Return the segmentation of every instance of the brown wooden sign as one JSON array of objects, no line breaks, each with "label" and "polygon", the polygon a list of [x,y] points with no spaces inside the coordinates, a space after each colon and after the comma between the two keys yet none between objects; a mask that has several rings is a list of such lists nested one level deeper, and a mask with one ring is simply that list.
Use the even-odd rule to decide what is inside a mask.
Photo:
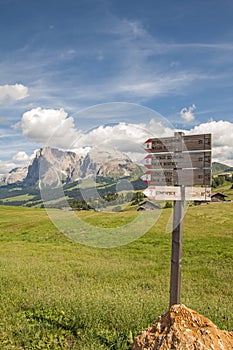
[{"label": "brown wooden sign", "polygon": [[152,171],[149,175],[148,171],[142,178],[148,183],[159,185],[181,185],[185,186],[202,185],[211,185],[211,134],[191,135],[186,136],[181,133],[175,133],[174,137],[161,138],[154,138],[148,139],[145,143],[146,149],[149,153],[145,160],[145,166]]},{"label": "brown wooden sign", "polygon": [[181,185],[185,186],[202,185],[210,185],[211,181],[211,169],[200,169],[192,169],[162,170],[164,169],[158,170],[149,170],[141,177],[143,181],[150,185],[176,185],[181,186]]},{"label": "brown wooden sign", "polygon": [[149,185],[174,185],[174,170],[150,170],[148,171],[140,178],[144,181]]},{"label": "brown wooden sign", "polygon": [[205,152],[182,152],[174,153],[150,154],[146,156],[145,161],[145,166],[149,169],[161,169],[161,168],[165,169],[188,168],[211,168],[211,154],[210,150]]},{"label": "brown wooden sign", "polygon": [[204,185],[209,186],[211,183],[211,169],[209,168],[205,169],[182,169],[175,171],[174,176],[174,184],[177,185],[189,186],[196,185]]},{"label": "brown wooden sign", "polygon": [[145,147],[146,151],[153,153],[172,152],[196,151],[201,150],[211,150],[211,134],[202,134],[200,135],[192,135],[182,136],[178,135],[174,137],[158,138],[154,138],[148,139],[145,143]]}]

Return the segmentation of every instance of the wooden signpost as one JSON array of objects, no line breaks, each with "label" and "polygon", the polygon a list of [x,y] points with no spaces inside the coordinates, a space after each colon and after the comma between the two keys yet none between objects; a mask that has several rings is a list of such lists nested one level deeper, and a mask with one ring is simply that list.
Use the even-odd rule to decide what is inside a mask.
[{"label": "wooden signpost", "polygon": [[[172,243],[170,285],[170,306],[176,304],[180,304],[181,275],[182,261],[182,237],[183,227],[184,205],[185,200],[209,201],[211,198],[211,191],[209,187],[211,183],[211,134],[191,135],[186,136],[182,133],[175,133],[174,137],[158,138],[150,138],[145,143],[145,148],[148,154],[145,158],[145,165],[148,169],[142,178],[149,186],[144,192],[147,197],[153,200],[174,200],[173,220]],[[197,185],[206,187],[192,187]]]}]

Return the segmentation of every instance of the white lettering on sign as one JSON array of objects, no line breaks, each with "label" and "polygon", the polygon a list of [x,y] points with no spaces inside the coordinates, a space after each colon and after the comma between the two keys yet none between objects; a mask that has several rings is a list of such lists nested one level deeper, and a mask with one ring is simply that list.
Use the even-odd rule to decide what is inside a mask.
[{"label": "white lettering on sign", "polygon": [[162,153],[164,154],[151,153],[145,157],[145,166],[150,169],[159,169],[163,168],[164,169],[187,168],[211,168],[211,152],[209,151],[202,152],[196,151],[198,152],[194,152]]},{"label": "white lettering on sign", "polygon": [[150,138],[145,143],[145,147],[148,153],[145,159],[145,167],[148,169],[142,178],[148,185],[159,186],[210,186],[211,182],[211,166],[212,162],[211,157],[211,134],[191,135],[186,136],[182,133],[176,132],[173,137],[157,138]]},{"label": "white lettering on sign", "polygon": [[211,184],[211,168],[195,168],[193,169],[185,168],[183,169],[176,169],[178,170],[172,169],[152,169],[148,170],[145,174],[141,176],[142,180],[151,185],[183,185],[188,186],[199,185],[199,186],[203,185],[207,186]]}]

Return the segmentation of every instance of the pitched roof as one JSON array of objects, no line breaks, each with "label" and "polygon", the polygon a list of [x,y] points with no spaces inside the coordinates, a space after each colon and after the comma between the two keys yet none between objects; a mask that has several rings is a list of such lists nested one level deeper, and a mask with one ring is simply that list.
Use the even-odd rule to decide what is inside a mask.
[{"label": "pitched roof", "polygon": [[160,206],[150,201],[146,200],[145,200],[141,202],[140,202],[138,207],[137,210],[141,209],[145,209],[149,208],[154,209],[160,209]]},{"label": "pitched roof", "polygon": [[216,192],[212,192],[211,195],[211,197],[218,195],[222,196],[223,197],[227,197],[227,195],[222,194],[224,193]]}]

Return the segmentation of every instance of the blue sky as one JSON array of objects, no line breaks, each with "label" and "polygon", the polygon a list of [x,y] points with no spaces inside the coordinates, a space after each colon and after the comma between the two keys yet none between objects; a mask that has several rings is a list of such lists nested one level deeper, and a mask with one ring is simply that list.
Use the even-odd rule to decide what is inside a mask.
[{"label": "blue sky", "polygon": [[[123,0],[0,0],[0,173],[4,173],[15,166],[26,164],[34,150],[46,144],[66,149],[79,149],[96,145],[96,140],[104,138],[115,147],[131,137],[141,143],[146,134],[142,130],[147,129],[149,133],[158,137],[172,133],[174,128],[193,133],[211,132],[213,136],[213,156],[215,160],[233,165],[233,24],[233,2],[229,0],[198,0],[194,1],[180,0]],[[161,132],[161,122],[167,124]]]}]

